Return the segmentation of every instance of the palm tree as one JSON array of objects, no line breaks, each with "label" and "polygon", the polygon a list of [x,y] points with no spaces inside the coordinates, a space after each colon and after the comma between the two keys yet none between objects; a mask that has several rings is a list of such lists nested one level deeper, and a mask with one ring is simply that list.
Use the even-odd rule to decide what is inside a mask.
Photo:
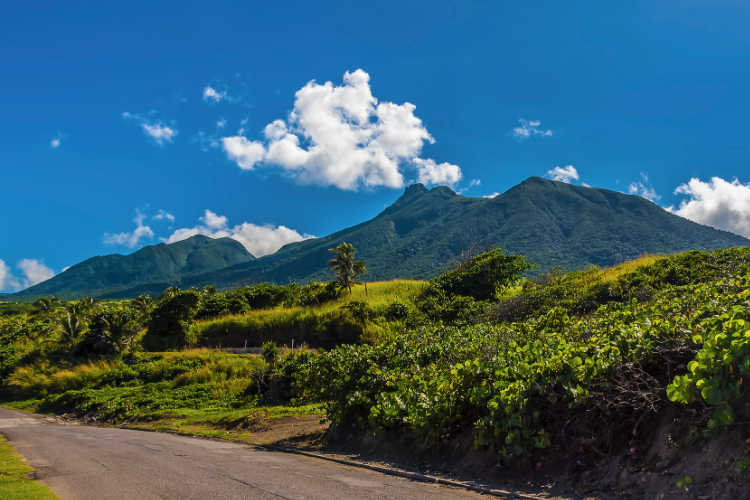
[{"label": "palm tree", "polygon": [[366,267],[364,261],[355,261],[354,258],[356,250],[353,245],[343,242],[335,248],[329,249],[329,252],[334,253],[335,257],[329,260],[328,264],[336,275],[336,281],[340,287],[348,289],[351,295],[351,288],[353,284],[359,283],[359,277],[366,273]]},{"label": "palm tree", "polygon": [[61,331],[65,339],[72,344],[76,343],[86,329],[86,321],[85,312],[86,307],[80,303],[68,303],[65,307],[65,314],[60,320]]}]

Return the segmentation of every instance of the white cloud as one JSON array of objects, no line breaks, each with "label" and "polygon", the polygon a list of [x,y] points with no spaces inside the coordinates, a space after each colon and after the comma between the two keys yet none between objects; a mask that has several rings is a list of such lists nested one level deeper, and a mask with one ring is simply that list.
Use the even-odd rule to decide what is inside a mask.
[{"label": "white cloud", "polygon": [[262,143],[255,141],[250,141],[246,138],[242,136],[233,136],[231,137],[223,137],[221,140],[224,148],[229,158],[233,160],[242,170],[252,170],[256,164],[262,161],[265,155],[265,149]]},{"label": "white cloud", "polygon": [[483,198],[492,199],[498,196],[499,196],[500,193],[496,192],[494,192],[483,196]]},{"label": "white cloud", "polygon": [[163,241],[170,243],[183,240],[195,235],[199,234],[215,238],[228,237],[239,241],[254,257],[259,257],[273,253],[286,244],[311,238],[312,235],[302,234],[285,226],[259,225],[246,222],[233,226],[229,226],[227,217],[218,215],[210,210],[205,210],[204,215],[199,218],[199,224],[191,228],[179,228]]},{"label": "white cloud", "polygon": [[417,171],[418,176],[430,182],[456,182],[461,176],[460,167],[446,163],[437,164],[432,160],[419,158],[424,143],[434,143],[433,139],[414,112],[416,106],[407,102],[399,105],[389,102],[380,102],[372,95],[368,75],[364,70],[344,73],[342,85],[337,86],[329,81],[323,84],[311,81],[296,92],[294,106],[286,121],[276,119],[264,128],[264,142],[251,141],[244,137],[244,123],[237,136],[223,138],[222,143],[227,156],[245,170],[250,170],[260,163],[277,165],[300,184],[332,185],[342,189],[354,190],[364,187],[385,186],[398,189],[404,185],[404,167],[409,166]]},{"label": "white cloud", "polygon": [[152,139],[160,146],[165,144],[173,142],[174,137],[178,135],[178,131],[174,128],[169,126],[158,120],[132,113],[126,111],[122,113],[122,117],[127,120],[133,120],[137,122],[145,134]]},{"label": "white cloud", "polygon": [[632,182],[627,189],[629,194],[637,195],[647,199],[650,201],[655,202],[661,199],[661,197],[649,183],[648,175],[644,173],[640,173],[641,180]]},{"label": "white cloud", "polygon": [[675,189],[675,194],[688,196],[688,199],[681,201],[678,208],[670,207],[666,208],[676,214],[696,222],[736,233],[746,237],[750,237],[750,183],[743,184],[736,179],[729,181],[719,177],[712,177],[709,183],[696,178],[691,178],[689,182],[680,185]]},{"label": "white cloud", "polygon": [[2,259],[0,259],[0,291],[14,291],[20,289],[20,283],[16,277],[12,273],[10,269]]},{"label": "white cloud", "polygon": [[55,275],[54,271],[46,266],[38,260],[34,259],[23,259],[17,264],[25,276],[22,284],[22,288],[26,288],[47,280],[51,278]]},{"label": "white cloud", "polygon": [[535,136],[546,137],[552,136],[553,134],[552,130],[541,128],[541,121],[537,120],[518,119],[520,125],[512,129],[512,133],[513,137],[519,140],[525,140]]},{"label": "white cloud", "polygon": [[147,123],[142,123],[141,126],[147,135],[154,139],[157,144],[162,145],[166,142],[172,142],[173,138],[177,135],[177,131],[161,123],[155,123],[151,124]]},{"label": "white cloud", "polygon": [[50,147],[53,149],[57,149],[62,143],[62,142],[61,138],[57,137],[54,137],[50,142]]},{"label": "white cloud", "polygon": [[169,220],[170,222],[174,222],[176,217],[172,214],[162,209],[159,209],[156,215],[155,214],[152,218],[156,220]]},{"label": "white cloud", "polygon": [[547,171],[546,175],[553,180],[562,182],[569,183],[574,180],[579,180],[579,175],[576,168],[572,165],[568,165],[564,167],[557,166],[551,170]]},{"label": "white cloud", "polygon": [[414,161],[417,167],[418,175],[418,182],[425,184],[440,184],[453,186],[461,179],[462,173],[459,166],[447,163],[436,164],[435,160],[415,158]]},{"label": "white cloud", "polygon": [[114,233],[116,234],[105,233],[103,240],[104,244],[111,245],[118,245],[125,246],[129,248],[134,248],[143,239],[150,239],[154,237],[154,231],[148,226],[143,224],[146,216],[140,211],[136,209],[136,216],[133,220],[137,227],[131,232]]},{"label": "white cloud", "polygon": [[222,118],[216,121],[216,127],[220,129],[225,128],[227,124],[227,120]]},{"label": "white cloud", "polygon": [[469,188],[475,187],[481,185],[481,180],[479,179],[472,179],[469,183]]},{"label": "white cloud", "polygon": [[206,86],[203,90],[202,96],[204,101],[209,102],[217,103],[226,98],[228,93],[225,91],[219,91],[211,86]]}]

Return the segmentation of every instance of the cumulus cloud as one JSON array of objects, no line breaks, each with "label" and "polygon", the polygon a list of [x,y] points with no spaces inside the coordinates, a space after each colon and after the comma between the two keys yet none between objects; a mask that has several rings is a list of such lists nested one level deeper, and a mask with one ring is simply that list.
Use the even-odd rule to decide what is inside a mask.
[{"label": "cumulus cloud", "polygon": [[38,260],[34,259],[22,259],[18,264],[18,266],[24,274],[24,278],[22,284],[22,288],[26,288],[47,280],[51,278],[55,275],[54,271],[46,266]]},{"label": "cumulus cloud", "polygon": [[148,226],[143,223],[146,217],[140,210],[136,210],[136,215],[133,221],[136,225],[136,228],[131,232],[124,232],[111,234],[106,232],[103,238],[103,244],[125,246],[129,248],[133,248],[138,245],[142,239],[151,239],[155,236],[153,230]]},{"label": "cumulus cloud", "polygon": [[574,180],[579,180],[579,174],[576,168],[572,165],[568,165],[564,167],[558,166],[550,170],[545,174],[551,179],[557,181],[568,183],[570,183]]},{"label": "cumulus cloud", "polygon": [[425,184],[443,184],[453,186],[462,178],[462,172],[458,166],[448,163],[437,164],[433,159],[427,159],[415,158],[414,161],[417,167],[418,177],[419,182]]},{"label": "cumulus cloud", "polygon": [[18,279],[13,275],[9,266],[0,258],[0,291],[14,291],[20,288],[20,283]]},{"label": "cumulus cloud", "polygon": [[57,137],[54,137],[50,142],[50,146],[52,149],[56,149],[60,147],[62,143],[62,142],[61,138]]},{"label": "cumulus cloud", "polygon": [[541,121],[537,120],[518,119],[520,125],[512,129],[512,134],[514,138],[522,141],[534,137],[548,137],[553,135],[552,130],[541,128]]},{"label": "cumulus cloud", "polygon": [[227,96],[227,91],[219,91],[211,86],[206,86],[203,90],[202,96],[204,101],[209,102],[217,103],[226,98]]},{"label": "cumulus cloud", "polygon": [[369,82],[370,76],[360,69],[344,74],[342,85],[335,85],[330,81],[323,84],[311,81],[296,92],[294,106],[286,120],[275,120],[264,127],[264,141],[253,141],[243,137],[244,127],[235,136],[222,138],[222,143],[227,156],[243,169],[250,170],[260,163],[276,165],[299,183],[308,184],[332,185],[341,189],[354,190],[364,187],[385,186],[398,189],[404,185],[404,169],[410,167],[415,170],[419,178],[430,183],[445,182],[455,183],[462,177],[459,166],[420,158],[423,145],[435,141],[415,113],[415,106],[410,103],[379,102],[372,94]]},{"label": "cumulus cloud", "polygon": [[216,125],[217,128],[219,129],[226,128],[224,127],[228,124],[227,123],[226,119],[220,118],[222,119],[217,120]]},{"label": "cumulus cloud", "polygon": [[494,192],[483,196],[483,198],[490,199],[492,199],[498,196],[499,196],[500,193],[496,192]]},{"label": "cumulus cloud", "polygon": [[234,136],[230,137],[224,137],[221,139],[223,147],[229,158],[233,160],[242,170],[252,170],[256,164],[262,161],[265,155],[265,149],[262,143],[255,141],[251,141],[242,136]]},{"label": "cumulus cloud", "polygon": [[661,197],[649,183],[648,175],[644,173],[641,173],[641,179],[630,184],[628,188],[628,193],[640,196],[649,200],[650,201],[655,202],[661,199]]},{"label": "cumulus cloud", "polygon": [[681,201],[677,208],[671,207],[666,208],[676,214],[696,222],[736,233],[746,237],[750,237],[750,183],[744,184],[736,179],[729,181],[719,177],[712,177],[708,183],[696,178],[692,178],[686,183],[680,185],[675,189],[675,194],[689,197]]},{"label": "cumulus cloud", "polygon": [[308,234],[302,234],[285,226],[259,225],[246,222],[233,226],[229,225],[227,217],[219,215],[207,209],[196,226],[189,228],[180,228],[173,232],[168,238],[164,239],[167,243],[177,242],[199,234],[215,238],[228,237],[239,241],[255,258],[274,253],[286,244],[314,237]]},{"label": "cumulus cloud", "polygon": [[174,128],[163,123],[162,121],[132,113],[126,111],[122,113],[122,117],[127,120],[132,120],[137,122],[144,133],[160,146],[169,143],[173,142],[174,137],[178,135],[178,131]]}]

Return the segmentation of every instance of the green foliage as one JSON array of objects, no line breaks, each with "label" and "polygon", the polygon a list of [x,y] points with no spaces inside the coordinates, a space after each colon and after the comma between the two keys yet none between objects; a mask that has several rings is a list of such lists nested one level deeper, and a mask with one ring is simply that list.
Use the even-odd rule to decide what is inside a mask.
[{"label": "green foliage", "polygon": [[407,318],[409,313],[409,309],[407,305],[401,302],[394,302],[387,305],[384,311],[384,315],[387,320],[394,321],[403,320]]},{"label": "green foliage", "polygon": [[143,346],[148,350],[156,351],[182,347],[188,345],[188,333],[191,323],[194,318],[200,299],[200,294],[194,290],[185,291],[171,291],[162,298],[151,314],[147,333],[143,339]]},{"label": "green foliage", "polygon": [[[477,447],[495,450],[501,460],[586,448],[608,452],[626,444],[640,424],[667,404],[691,405],[693,413],[704,416],[711,431],[745,419],[748,393],[744,385],[750,371],[750,247],[653,258],[611,269],[548,275],[511,288],[523,262],[511,273],[492,274],[493,259],[507,258],[496,251],[433,281],[424,292],[424,283],[404,282],[371,284],[369,294],[355,285],[351,295],[306,307],[296,305],[327,292],[327,285],[295,286],[255,285],[228,292],[168,289],[156,303],[82,301],[0,315],[0,374],[5,395],[35,397],[46,411],[75,411],[115,421],[154,417],[174,409],[249,408],[261,401],[325,404],[334,431],[346,429],[404,437],[434,448],[471,434]],[[263,356],[206,351],[140,353],[136,333],[144,323],[149,328],[141,343],[148,349],[181,348],[195,343],[210,346],[263,346]],[[249,309],[243,313],[195,322],[197,313],[237,296],[248,306],[274,304],[274,309]],[[486,297],[498,287],[487,276],[500,276],[501,301],[486,315],[490,303],[455,291]],[[330,351],[287,350],[292,341]]]},{"label": "green foliage", "polygon": [[263,361],[258,356],[215,353],[208,351],[188,351],[180,353],[148,354],[135,353],[125,358],[111,361],[100,361],[74,365],[65,370],[44,363],[18,368],[10,378],[10,386],[16,394],[39,397],[42,410],[86,414],[113,421],[136,418],[146,413],[177,408],[230,408],[252,404],[257,391],[249,388],[257,386],[257,378],[263,369]]},{"label": "green foliage", "polygon": [[450,296],[462,296],[471,297],[477,300],[489,300],[494,299],[499,291],[516,283],[527,269],[532,267],[522,255],[508,255],[497,249],[493,249],[462,261],[454,268],[441,274],[430,282],[430,289],[437,289]]},{"label": "green foliage", "polygon": [[343,242],[334,248],[328,250],[336,256],[328,261],[328,265],[336,275],[336,282],[342,289],[346,289],[351,294],[353,284],[359,283],[360,276],[366,273],[366,267],[364,262],[354,260],[356,251],[353,245],[345,242]]},{"label": "green foliage", "polygon": [[[702,402],[714,408],[709,429],[732,423],[732,409],[747,399],[741,385],[750,368],[750,329],[745,321],[750,305],[750,277],[743,263],[747,249],[711,253],[690,253],[660,260],[657,264],[625,274],[618,284],[635,288],[629,299],[603,296],[600,305],[585,286],[582,295],[562,295],[570,300],[558,307],[547,307],[519,322],[460,326],[426,325],[375,344],[339,346],[296,367],[310,386],[294,396],[327,402],[328,414],[335,429],[348,428],[411,437],[416,442],[436,446],[472,430],[476,446],[494,449],[503,457],[529,457],[550,447],[563,448],[610,446],[631,433],[644,414],[657,411],[669,399],[682,403]],[[610,423],[594,443],[587,434],[577,440],[577,426],[592,425],[600,429],[603,417]],[[571,282],[587,283],[585,272],[569,278]],[[634,284],[647,284],[650,292],[642,297]],[[678,372],[687,363],[688,374]]]},{"label": "green foliage", "polygon": [[721,314],[708,317],[694,331],[691,341],[700,347],[693,360],[687,364],[687,374],[676,376],[674,380],[667,388],[667,395],[671,401],[686,404],[702,402],[714,409],[708,424],[709,429],[724,427],[733,423],[735,419],[736,407],[743,402],[742,398],[744,391],[743,382],[750,374],[750,305],[750,276],[744,283],[744,289],[740,295],[747,299]]},{"label": "green foliage", "polygon": [[142,326],[138,312],[134,309],[117,305],[105,305],[91,315],[89,322],[89,328],[83,340],[77,345],[76,352],[83,355],[99,354],[104,355],[119,354],[131,345]]},{"label": "green foliage", "polygon": [[259,311],[255,313],[241,316],[228,316],[198,323],[191,328],[188,336],[195,341],[196,345],[211,347],[226,346],[244,346],[259,347],[266,342],[272,341],[280,345],[289,345],[294,341],[296,345],[305,344],[317,347],[329,348],[342,343],[357,343],[368,326],[346,308],[322,312],[295,308],[287,311]]},{"label": "green foliage", "polygon": [[318,306],[337,299],[342,296],[342,290],[336,282],[320,283],[322,282],[311,282],[300,288],[297,300],[297,304],[304,307],[314,306]]},{"label": "green foliage", "polygon": [[271,341],[267,341],[262,346],[262,354],[263,358],[268,364],[273,365],[277,359],[279,355],[279,349],[277,345]]},{"label": "green foliage", "polygon": [[15,451],[15,450],[7,441],[4,436],[0,436],[0,498],[7,500],[26,500],[32,498],[36,500],[54,500],[58,498],[47,486],[37,481],[30,479],[34,471]]}]

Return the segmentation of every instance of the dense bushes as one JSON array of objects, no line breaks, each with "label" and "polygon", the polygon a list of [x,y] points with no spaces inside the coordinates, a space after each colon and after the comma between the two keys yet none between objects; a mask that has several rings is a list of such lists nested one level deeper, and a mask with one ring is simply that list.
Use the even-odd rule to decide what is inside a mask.
[{"label": "dense bushes", "polygon": [[[570,318],[563,309],[553,309],[523,323],[453,327],[428,327],[379,345],[341,346],[312,360],[305,368],[307,381],[313,386],[309,391],[329,403],[329,417],[335,426],[362,430],[391,432],[433,446],[473,429],[477,446],[495,448],[505,457],[533,454],[534,450],[553,446],[585,446],[584,442],[570,443],[577,427],[563,428],[573,415],[618,413],[617,422],[587,445],[594,446],[630,432],[640,412],[652,411],[666,401],[664,392],[669,371],[676,371],[696,350],[691,332],[720,317],[726,308],[740,307],[748,314],[747,281],[732,281],[719,284],[688,285],[663,292],[649,302],[606,305],[588,319]],[[614,374],[629,370],[637,365],[651,381],[648,406],[636,398],[623,400],[621,392],[628,387],[611,383]],[[737,367],[734,378],[724,380],[736,388],[741,373]],[[719,400],[705,400],[709,405],[727,402],[725,393]]]},{"label": "dense bushes", "polygon": [[496,248],[460,262],[457,266],[433,279],[425,293],[429,293],[435,290],[439,291],[448,296],[462,296],[471,297],[477,300],[490,300],[495,298],[498,291],[517,282],[524,272],[532,267],[522,255],[508,255]]},{"label": "dense bushes", "polygon": [[269,341],[288,345],[292,343],[329,348],[342,343],[358,343],[367,326],[352,311],[346,308],[337,309],[327,312],[317,312],[296,308],[280,312],[275,311],[261,312],[245,316],[231,316],[198,323],[191,328],[189,335],[194,341],[196,345],[208,347],[229,346],[241,347],[246,346],[257,347]]},{"label": "dense bushes", "polygon": [[[333,428],[386,433],[432,447],[471,432],[478,447],[494,449],[503,457],[531,457],[545,449],[609,451],[632,440],[644,418],[672,401],[712,409],[705,416],[709,429],[729,425],[741,413],[746,420],[750,415],[744,405],[749,398],[742,381],[750,374],[750,277],[745,262],[747,248],[709,253],[689,253],[667,258],[609,281],[615,293],[601,294],[602,282],[591,282],[597,271],[588,271],[535,284],[520,293],[543,290],[543,308],[526,315],[523,321],[450,326],[427,324],[376,344],[339,346],[293,367],[307,383],[293,394],[294,398],[326,401]],[[555,292],[561,304],[553,308],[545,303]]]},{"label": "dense bushes", "polygon": [[506,255],[498,249],[493,249],[459,263],[456,267],[443,273],[431,281],[417,300],[417,307],[432,321],[439,321],[451,324],[466,324],[476,321],[478,317],[483,314],[489,301],[494,301],[498,293],[518,282],[524,271],[532,267],[521,255]]},{"label": "dense bushes", "polygon": [[199,293],[193,289],[184,291],[177,291],[162,298],[151,314],[148,324],[148,330],[143,339],[143,346],[148,350],[157,351],[185,347],[188,343],[188,332],[191,322],[195,316],[200,299]]}]

